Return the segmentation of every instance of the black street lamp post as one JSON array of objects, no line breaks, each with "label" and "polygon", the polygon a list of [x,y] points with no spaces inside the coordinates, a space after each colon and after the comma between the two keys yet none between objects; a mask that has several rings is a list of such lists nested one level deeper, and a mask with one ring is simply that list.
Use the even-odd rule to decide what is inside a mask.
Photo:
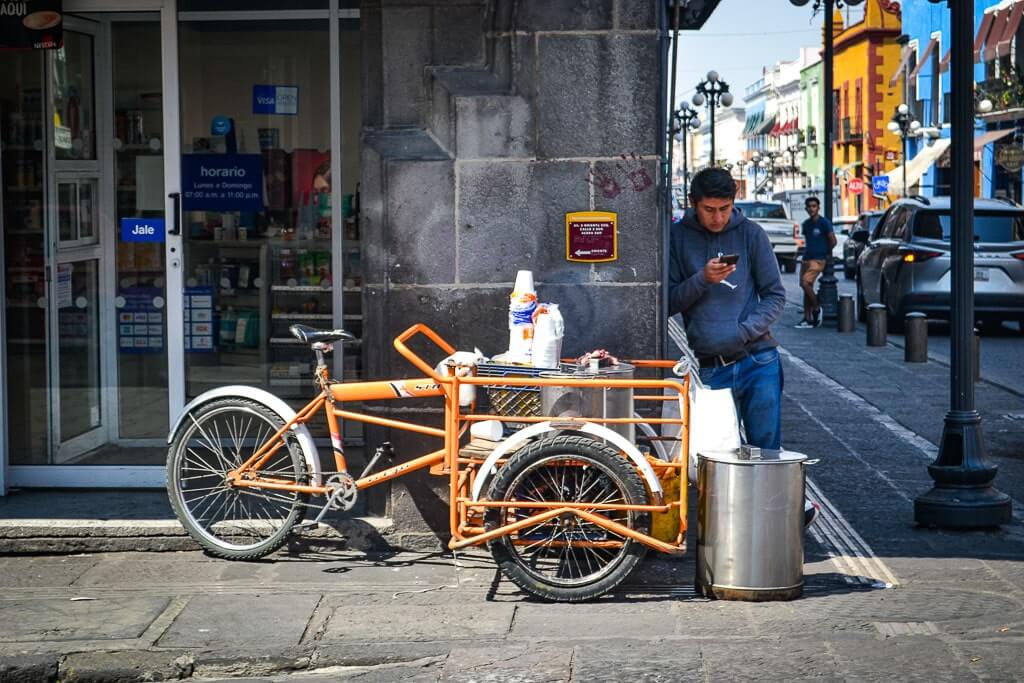
[{"label": "black street lamp post", "polygon": [[758,170],[764,165],[763,158],[756,150],[751,157],[750,163],[753,170],[753,182],[754,188],[753,199],[756,200],[758,192]]},{"label": "black street lamp post", "polygon": [[775,183],[777,168],[776,168],[778,161],[783,155],[781,152],[775,151],[769,151],[766,155],[768,159],[768,165],[766,179],[771,185],[771,192],[774,193],[776,188]]},{"label": "black street lamp post", "polygon": [[700,126],[700,122],[698,112],[691,108],[687,102],[683,101],[674,113],[672,131],[674,138],[681,142],[683,161],[683,205],[685,209],[688,205],[688,179],[689,175],[687,146],[690,130],[697,130]]},{"label": "black street lamp post", "polygon": [[902,196],[909,196],[907,184],[907,167],[908,163],[907,146],[908,137],[917,133],[921,125],[911,114],[909,106],[902,102],[897,108],[895,113],[887,127],[892,133],[900,135],[902,147]]},{"label": "black street lamp post", "polygon": [[796,160],[797,156],[802,153],[804,146],[798,143],[793,145],[792,145],[785,150],[785,153],[789,155],[790,159],[790,163],[791,175],[793,179],[793,185],[795,190],[796,184],[796,179],[798,172]]},{"label": "black street lamp post", "polygon": [[992,487],[999,468],[988,459],[983,438],[981,417],[976,409],[973,377],[974,269],[973,189],[974,85],[973,72],[974,4],[959,0],[948,0],[951,13],[951,197],[952,241],[951,268],[952,279],[951,342],[951,410],[946,414],[937,459],[927,468],[935,486],[914,500],[914,519],[919,525],[959,529],[994,527],[1012,522],[1011,498]]},{"label": "black street lamp post", "polygon": [[729,86],[725,81],[721,80],[718,73],[712,70],[707,73],[706,78],[698,83],[692,101],[693,105],[699,107],[707,104],[709,112],[710,142],[711,143],[709,166],[715,166],[715,109],[719,106],[730,107],[733,102],[733,96],[729,91]]},{"label": "black street lamp post", "polygon": [[[855,6],[860,4],[865,0],[814,0],[813,12],[824,11],[824,54],[823,58],[824,98],[824,194],[822,201],[825,217],[830,223],[833,218],[833,189],[835,181],[835,171],[833,163],[833,144],[835,132],[834,109],[834,10],[845,5]],[[824,320],[838,320],[838,282],[835,276],[833,260],[830,253],[825,262],[825,269],[819,281],[818,296]],[[790,0],[791,4],[798,6],[807,5],[811,0]]]}]

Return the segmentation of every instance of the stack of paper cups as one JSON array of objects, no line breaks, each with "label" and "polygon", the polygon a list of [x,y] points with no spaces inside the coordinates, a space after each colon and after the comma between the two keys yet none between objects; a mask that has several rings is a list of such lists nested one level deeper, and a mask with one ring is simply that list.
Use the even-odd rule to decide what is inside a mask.
[{"label": "stack of paper cups", "polygon": [[508,357],[511,362],[530,364],[532,360],[532,350],[534,326],[533,315],[537,307],[537,299],[532,271],[526,270],[519,270],[517,276],[513,292],[510,298],[509,313],[509,346]]}]

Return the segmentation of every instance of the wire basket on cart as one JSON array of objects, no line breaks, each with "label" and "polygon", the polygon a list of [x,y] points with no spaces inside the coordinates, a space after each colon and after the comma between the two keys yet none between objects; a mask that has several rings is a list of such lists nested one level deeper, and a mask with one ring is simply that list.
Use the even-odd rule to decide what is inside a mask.
[{"label": "wire basket on cart", "polygon": [[[512,387],[500,385],[485,385],[491,414],[508,417],[528,417],[541,415],[541,395],[539,386]],[[531,377],[538,377],[541,373],[562,371],[571,372],[574,366],[563,364],[558,368],[541,368],[537,367],[490,363],[478,363],[476,375],[484,377],[522,378]]]}]

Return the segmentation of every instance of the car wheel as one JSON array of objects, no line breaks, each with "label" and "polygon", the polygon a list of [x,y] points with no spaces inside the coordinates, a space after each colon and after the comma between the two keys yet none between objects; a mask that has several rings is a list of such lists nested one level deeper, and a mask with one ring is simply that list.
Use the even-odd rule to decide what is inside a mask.
[{"label": "car wheel", "polygon": [[844,276],[846,280],[851,280],[855,279],[856,274],[853,268],[844,265]]},{"label": "car wheel", "polygon": [[792,273],[796,272],[796,259],[788,259],[782,262],[782,267],[785,273]]}]

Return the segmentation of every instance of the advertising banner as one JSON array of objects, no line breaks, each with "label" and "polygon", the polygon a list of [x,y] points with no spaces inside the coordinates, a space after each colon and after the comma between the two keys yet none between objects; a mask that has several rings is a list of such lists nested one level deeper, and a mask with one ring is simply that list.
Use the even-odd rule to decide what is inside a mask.
[{"label": "advertising banner", "polygon": [[0,0],[0,49],[57,49],[63,46],[62,22],[63,14],[61,0],[32,0],[10,1]]}]

